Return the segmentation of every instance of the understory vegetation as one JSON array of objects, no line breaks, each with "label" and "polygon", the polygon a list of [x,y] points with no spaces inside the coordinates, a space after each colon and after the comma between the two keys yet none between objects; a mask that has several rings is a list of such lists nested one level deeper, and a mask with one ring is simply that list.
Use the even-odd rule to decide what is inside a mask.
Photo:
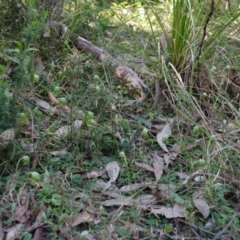
[{"label": "understory vegetation", "polygon": [[236,0],[173,0],[157,1],[58,0],[0,0],[0,239],[12,240],[17,239],[96,239],[239,239],[240,231],[240,133],[240,3]]}]

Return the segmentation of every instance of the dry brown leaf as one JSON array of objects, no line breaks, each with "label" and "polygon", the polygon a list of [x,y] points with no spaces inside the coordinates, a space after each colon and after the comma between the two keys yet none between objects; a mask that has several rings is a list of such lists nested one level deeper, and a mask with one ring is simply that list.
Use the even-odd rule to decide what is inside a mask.
[{"label": "dry brown leaf", "polygon": [[120,168],[117,162],[114,161],[109,163],[105,166],[107,167],[105,168],[110,179],[111,183],[116,181],[118,177],[120,169]]},{"label": "dry brown leaf", "polygon": [[149,165],[139,162],[135,162],[135,166],[136,165],[148,171],[153,172],[154,172],[153,166],[152,168],[150,165]]},{"label": "dry brown leaf", "polygon": [[66,136],[68,134],[72,132],[73,128],[75,129],[79,129],[81,127],[82,123],[82,121],[80,120],[75,120],[72,125],[66,125],[59,128],[54,134],[57,138],[61,138]]},{"label": "dry brown leaf", "polygon": [[35,231],[34,234],[34,235],[32,240],[42,240],[43,230],[43,226],[38,227]]},{"label": "dry brown leaf", "polygon": [[106,189],[108,186],[109,188],[109,183],[107,183],[101,180],[97,181],[96,180],[95,187],[98,191],[99,187],[102,191],[103,194],[110,197],[115,198],[123,197],[122,196],[118,188],[114,186],[111,186],[111,191],[109,190],[105,191],[101,189]]},{"label": "dry brown leaf", "polygon": [[26,190],[23,190],[19,197],[19,204],[16,209],[15,214],[15,220],[21,223],[26,223],[32,216],[30,211],[28,211],[28,204],[29,198],[28,194]]},{"label": "dry brown leaf", "polygon": [[178,144],[174,144],[171,149],[169,155],[170,160],[172,161],[176,159],[176,158],[180,153],[181,152],[181,148]]},{"label": "dry brown leaf", "polygon": [[61,138],[66,137],[69,132],[71,132],[71,127],[70,125],[66,125],[61,127],[53,134],[58,138]]},{"label": "dry brown leaf", "polygon": [[12,240],[19,239],[19,235],[18,233],[22,227],[23,229],[24,227],[24,225],[20,223],[11,228],[6,231],[8,232],[6,236],[6,240]]},{"label": "dry brown leaf", "polygon": [[105,168],[108,175],[110,179],[109,181],[103,190],[104,191],[106,191],[111,185],[111,183],[115,182],[118,177],[120,169],[118,163],[116,162],[111,162],[107,164],[106,168]]},{"label": "dry brown leaf", "polygon": [[171,218],[184,217],[185,207],[181,205],[176,204],[172,207],[159,206],[159,208],[152,208],[151,211],[153,214],[159,214],[163,215],[167,218],[169,219]]},{"label": "dry brown leaf", "polygon": [[36,99],[36,102],[37,106],[38,106],[47,110],[50,110],[51,107],[49,103],[45,101],[40,99]]},{"label": "dry brown leaf", "polygon": [[135,203],[141,207],[145,208],[145,205],[153,204],[157,200],[154,195],[150,194],[145,194],[143,195],[142,195],[138,197],[135,199],[134,200]]},{"label": "dry brown leaf", "polygon": [[56,97],[50,92],[48,92],[48,96],[51,103],[52,104],[59,105],[60,104]]},{"label": "dry brown leaf", "polygon": [[71,225],[74,226],[76,226],[82,223],[86,223],[93,222],[94,220],[93,216],[87,211],[85,209],[84,211],[77,215],[74,219]]},{"label": "dry brown leaf", "polygon": [[205,220],[209,215],[210,213],[210,208],[208,204],[204,198],[193,198],[193,203],[194,205],[203,216]]},{"label": "dry brown leaf", "polygon": [[131,85],[135,88],[142,89],[142,87],[146,88],[147,87],[143,81],[143,80],[139,78],[135,72],[133,70],[126,66],[120,66],[115,69],[115,71],[116,75],[120,78],[126,81],[129,81]]},{"label": "dry brown leaf", "polygon": [[66,105],[64,106],[62,106],[58,100],[57,100],[53,94],[54,93],[48,92],[48,96],[51,103],[52,104],[54,104],[60,106],[62,110],[64,110],[66,112],[70,112],[71,110],[71,108]]},{"label": "dry brown leaf", "polygon": [[141,208],[145,209],[146,207],[146,205],[153,204],[156,200],[156,198],[151,194],[146,194],[144,195],[138,196],[138,197],[134,199],[131,197],[127,197],[120,195],[116,195],[115,199],[111,199],[104,202],[103,205],[106,206],[131,206],[136,205]]},{"label": "dry brown leaf", "polygon": [[153,157],[152,162],[154,169],[154,173],[156,180],[160,180],[163,173],[164,161],[164,159],[163,158],[158,156],[157,152],[155,150]]},{"label": "dry brown leaf", "polygon": [[36,229],[34,233],[33,240],[40,240],[42,239],[43,229],[43,219],[44,211],[41,209],[38,214],[33,225],[30,227]]},{"label": "dry brown leaf", "polygon": [[128,192],[133,191],[144,188],[149,187],[147,186],[152,185],[152,183],[138,183],[134,184],[126,185],[120,188],[120,191],[123,192]]},{"label": "dry brown leaf", "polygon": [[157,141],[160,146],[165,152],[169,152],[169,150],[167,148],[165,143],[163,142],[164,138],[168,137],[172,134],[171,127],[170,123],[167,123],[163,129],[162,130],[162,131],[157,134]]},{"label": "dry brown leaf", "polygon": [[170,157],[170,153],[167,153],[163,155],[163,156],[165,163],[166,168],[168,168],[168,167],[171,162]]},{"label": "dry brown leaf", "polygon": [[107,200],[102,204],[105,206],[133,206],[135,204],[132,198],[130,197],[119,196],[118,198],[114,199]]}]

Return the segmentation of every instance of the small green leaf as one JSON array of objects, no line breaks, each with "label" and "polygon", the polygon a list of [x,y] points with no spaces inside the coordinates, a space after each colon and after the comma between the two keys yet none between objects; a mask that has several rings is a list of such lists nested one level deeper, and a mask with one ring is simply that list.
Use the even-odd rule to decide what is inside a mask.
[{"label": "small green leaf", "polygon": [[129,236],[129,232],[122,228],[117,226],[114,226],[114,228],[118,235],[120,235],[122,237],[128,237]]},{"label": "small green leaf", "polygon": [[28,233],[23,237],[23,240],[31,240],[32,238],[32,234]]},{"label": "small green leaf", "polygon": [[171,224],[167,224],[169,225],[165,225],[164,228],[164,232],[166,233],[170,233],[172,231],[173,225]]},{"label": "small green leaf", "polygon": [[21,53],[23,50],[23,46],[21,42],[19,41],[15,41],[17,46]]},{"label": "small green leaf", "polygon": [[51,201],[54,206],[60,206],[62,203],[62,197],[60,195],[56,194],[55,193],[52,197]]}]

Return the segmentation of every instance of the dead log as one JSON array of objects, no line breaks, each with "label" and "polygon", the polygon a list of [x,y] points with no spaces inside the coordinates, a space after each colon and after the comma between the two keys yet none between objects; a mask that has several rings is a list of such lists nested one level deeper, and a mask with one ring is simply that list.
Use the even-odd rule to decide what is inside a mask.
[{"label": "dead log", "polygon": [[145,95],[143,89],[147,87],[142,79],[138,77],[137,73],[127,66],[123,65],[115,58],[109,53],[101,48],[96,46],[92,43],[86,39],[76,35],[76,34],[71,33],[67,26],[58,22],[52,21],[48,23],[48,27],[44,34],[45,37],[50,35],[49,32],[52,29],[54,29],[54,33],[58,34],[60,38],[67,39],[71,40],[71,41],[78,50],[86,54],[91,54],[96,61],[104,63],[107,67],[111,68],[118,77],[120,79],[128,82],[130,86],[140,91],[140,100],[143,100]]}]

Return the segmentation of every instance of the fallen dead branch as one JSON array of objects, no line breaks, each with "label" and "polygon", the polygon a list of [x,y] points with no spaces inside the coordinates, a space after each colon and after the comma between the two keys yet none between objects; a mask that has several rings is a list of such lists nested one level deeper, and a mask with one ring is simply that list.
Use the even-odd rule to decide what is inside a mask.
[{"label": "fallen dead branch", "polygon": [[96,46],[89,41],[75,34],[71,33],[67,26],[59,22],[51,21],[46,28],[43,37],[50,37],[52,31],[55,37],[59,37],[65,39],[70,39],[71,41],[78,50],[86,54],[91,54],[96,61],[104,63],[108,67],[118,76],[118,78],[129,83],[130,86],[140,91],[140,100],[143,100],[145,95],[142,89],[147,87],[142,79],[138,77],[137,73],[127,66],[122,65],[119,61],[114,58],[111,54]]}]

